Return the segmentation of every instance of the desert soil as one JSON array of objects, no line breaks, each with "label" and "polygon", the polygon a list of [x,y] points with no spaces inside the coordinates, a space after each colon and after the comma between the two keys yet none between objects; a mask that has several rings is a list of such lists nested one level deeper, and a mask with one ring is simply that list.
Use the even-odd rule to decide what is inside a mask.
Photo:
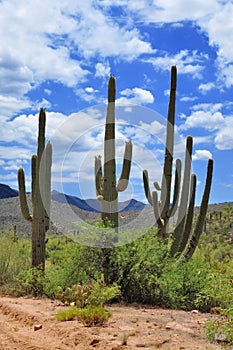
[{"label": "desert soil", "polygon": [[[199,349],[220,349],[220,345],[210,343],[204,338],[203,325],[213,315],[192,312],[188,312],[147,307],[115,305],[105,307],[113,313],[105,327],[84,327],[81,323],[76,320],[67,322],[59,322],[55,320],[54,316],[57,312],[65,307],[54,301],[46,299],[20,298],[0,297],[0,350],[65,350],[69,349],[84,350],[90,350],[94,349],[101,350],[128,350],[153,349],[175,350],[188,349],[192,350]],[[123,338],[127,339],[127,345],[122,345]]]}]

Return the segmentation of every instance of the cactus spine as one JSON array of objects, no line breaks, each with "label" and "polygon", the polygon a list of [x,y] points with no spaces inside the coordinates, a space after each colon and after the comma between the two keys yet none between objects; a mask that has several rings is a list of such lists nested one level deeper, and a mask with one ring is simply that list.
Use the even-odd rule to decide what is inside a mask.
[{"label": "cactus spine", "polygon": [[22,214],[27,221],[31,222],[32,226],[32,267],[36,267],[44,270],[45,266],[45,233],[49,228],[49,224],[51,196],[51,176],[52,154],[52,146],[49,141],[45,147],[45,130],[46,118],[45,109],[40,108],[39,121],[38,139],[37,154],[32,156],[31,163],[31,193],[33,214],[30,213],[26,195],[24,169],[20,168],[18,171],[18,181],[20,204]]},{"label": "cactus spine", "polygon": [[109,222],[117,231],[118,225],[118,193],[123,191],[127,188],[130,174],[132,154],[132,142],[126,142],[122,170],[118,183],[116,179],[116,170],[115,147],[115,105],[116,85],[115,78],[111,75],[108,82],[108,104],[107,108],[105,129],[104,148],[104,159],[103,174],[102,171],[102,167],[101,156],[95,157],[95,178],[97,198],[100,200],[102,208],[102,221],[105,226]]},{"label": "cactus spine", "polygon": [[[200,210],[196,225],[192,235],[192,227],[194,212],[196,184],[196,175],[191,173],[192,151],[193,140],[191,136],[187,136],[183,180],[181,189],[181,159],[176,159],[176,168],[174,190],[172,205],[170,206],[172,175],[173,152],[174,146],[174,132],[175,110],[176,93],[177,71],[175,66],[171,66],[171,76],[170,95],[167,122],[167,130],[165,154],[163,171],[162,184],[161,189],[158,183],[154,183],[155,191],[150,192],[148,170],[143,170],[143,178],[145,194],[149,203],[153,206],[155,218],[159,229],[158,235],[168,240],[169,236],[169,220],[177,212],[179,197],[180,197],[179,209],[178,213],[176,226],[171,236],[171,242],[169,250],[171,257],[180,254],[179,261],[188,260],[190,259],[198,243],[199,238],[203,228],[207,209],[212,178],[213,160],[209,159],[208,164],[206,182]],[[160,203],[158,199],[158,191],[161,191]]]}]

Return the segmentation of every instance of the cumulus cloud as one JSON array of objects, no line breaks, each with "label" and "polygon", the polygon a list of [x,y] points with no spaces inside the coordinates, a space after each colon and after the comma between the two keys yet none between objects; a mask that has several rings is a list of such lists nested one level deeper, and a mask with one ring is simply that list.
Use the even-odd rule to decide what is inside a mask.
[{"label": "cumulus cloud", "polygon": [[[112,19],[106,16],[104,12],[90,1],[81,2],[77,4],[70,0],[65,3],[55,0],[52,5],[46,0],[42,2],[37,1],[33,2],[12,0],[11,2],[4,0],[0,2],[0,34],[1,40],[0,57],[0,78],[1,82],[0,93],[0,98],[15,98],[18,102],[18,112],[25,108],[31,107],[29,98],[25,106],[25,95],[45,81],[51,80],[77,90],[88,77],[92,68],[88,68],[87,61],[97,57],[101,58],[95,67],[95,77],[103,77],[110,75],[110,65],[106,57],[119,57],[123,60],[130,61],[138,57],[142,54],[154,52],[150,44],[142,37],[140,31],[135,27],[128,28],[126,24],[120,26]],[[14,106],[8,110],[1,109],[2,113],[14,114]]]},{"label": "cumulus cloud", "polygon": [[213,157],[212,156],[212,155],[210,151],[208,150],[195,150],[195,152],[192,158],[194,160],[205,160]]},{"label": "cumulus cloud", "polygon": [[[126,1],[128,0],[118,0],[114,2],[114,5],[121,6],[126,9],[126,14],[133,14],[137,18],[146,22],[157,23],[171,23],[178,22],[184,20],[196,20],[200,18],[204,18],[212,14],[219,9],[219,5],[217,0],[207,0],[204,2],[201,0],[195,0],[190,3],[184,0],[178,0],[175,2],[168,0],[156,0],[156,3],[149,0],[138,0],[131,2]],[[102,0],[101,3],[103,6],[110,7],[112,6],[112,2],[108,0]]]},{"label": "cumulus cloud", "polygon": [[[172,26],[182,25],[182,21],[190,21],[200,29],[207,37],[209,41],[209,45],[215,49],[217,54],[216,64],[218,69],[217,78],[222,85],[229,87],[233,85],[233,53],[231,45],[233,38],[233,24],[232,20],[233,14],[233,3],[229,1],[208,0],[204,1],[200,0],[189,2],[185,0],[179,0],[175,2],[168,0],[157,0],[156,3],[148,0],[138,0],[129,2],[125,0],[119,0],[113,3],[115,5],[120,6],[124,9],[125,17],[130,18],[132,22],[135,18],[137,20],[162,26],[166,23]],[[112,1],[104,0],[100,3],[104,8],[111,9]],[[196,72],[201,67],[195,67],[195,71],[200,77],[200,71]]]},{"label": "cumulus cloud", "polygon": [[228,150],[233,149],[233,140],[232,136],[233,132],[233,117],[228,115],[224,115],[220,109],[224,106],[220,103],[214,104],[209,104],[199,104],[193,107],[192,113],[186,118],[184,123],[179,128],[180,131],[187,130],[194,128],[201,128],[212,133],[205,136],[208,140],[212,139],[217,149],[224,150]]},{"label": "cumulus cloud", "polygon": [[13,115],[17,114],[19,111],[30,107],[31,105],[31,101],[27,98],[23,97],[19,98],[11,96],[4,96],[0,95],[0,115],[1,119],[7,119]]},{"label": "cumulus cloud", "polygon": [[183,102],[192,102],[198,99],[198,97],[196,96],[184,96],[180,98],[180,101]]},{"label": "cumulus cloud", "polygon": [[109,62],[107,62],[104,64],[100,62],[98,62],[95,66],[96,71],[95,74],[96,77],[105,77],[110,75],[110,67]]},{"label": "cumulus cloud", "polygon": [[225,120],[224,126],[218,131],[215,137],[215,143],[217,148],[221,150],[232,150],[233,148],[233,136],[232,138],[233,132],[233,118],[231,115],[230,117],[226,117]]},{"label": "cumulus cloud", "polygon": [[187,117],[184,124],[180,126],[180,130],[186,130],[192,128],[203,128],[208,130],[211,131],[219,129],[224,123],[224,118],[221,112],[217,112],[213,113],[201,110],[197,111],[194,111],[191,115]]},{"label": "cumulus cloud", "polygon": [[204,83],[200,84],[198,88],[202,94],[205,94],[212,89],[215,88],[215,84],[212,82],[208,82],[210,83]]},{"label": "cumulus cloud", "polygon": [[120,94],[123,97],[118,98],[116,102],[119,104],[130,104],[128,103],[137,104],[150,104],[154,102],[154,98],[151,92],[147,90],[136,87],[132,89],[127,88],[127,89],[121,91]]},{"label": "cumulus cloud", "polygon": [[158,54],[154,57],[143,60],[146,62],[151,63],[156,70],[170,71],[170,67],[176,64],[179,74],[192,74],[193,78],[198,78],[198,79],[202,78],[202,71],[204,67],[204,63],[208,57],[204,54],[200,54],[196,51],[182,50],[175,55],[171,55],[165,52],[162,56]]}]

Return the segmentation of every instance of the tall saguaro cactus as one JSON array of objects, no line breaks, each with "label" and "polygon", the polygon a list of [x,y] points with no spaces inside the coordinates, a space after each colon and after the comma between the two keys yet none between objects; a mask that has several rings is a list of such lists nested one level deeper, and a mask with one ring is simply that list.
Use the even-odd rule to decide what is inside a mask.
[{"label": "tall saguaro cactus", "polygon": [[20,204],[22,214],[27,221],[31,222],[32,228],[32,267],[36,267],[44,270],[45,264],[45,236],[46,232],[49,228],[50,216],[51,190],[51,177],[52,155],[52,146],[50,142],[45,145],[45,134],[46,116],[45,109],[41,108],[39,115],[38,141],[37,154],[33,155],[31,161],[31,188],[32,208],[34,212],[30,213],[26,195],[25,184],[25,176],[23,167],[18,169],[18,181]]},{"label": "tall saguaro cactus", "polygon": [[108,84],[108,102],[105,127],[104,150],[104,158],[103,173],[102,168],[101,156],[95,156],[95,178],[97,198],[100,200],[102,208],[102,220],[105,226],[109,222],[117,231],[118,225],[118,193],[123,191],[127,188],[130,174],[132,154],[132,144],[130,141],[126,142],[122,170],[118,183],[116,179],[116,170],[115,147],[115,106],[116,84],[115,78],[111,75]]},{"label": "tall saguaro cactus", "polygon": [[[188,260],[190,259],[198,243],[199,238],[202,231],[207,210],[212,178],[213,164],[213,160],[209,158],[208,163],[205,187],[199,214],[195,228],[192,231],[192,227],[194,212],[196,184],[196,175],[191,173],[192,151],[193,139],[189,135],[186,140],[185,158],[182,187],[181,184],[181,159],[176,159],[176,167],[174,188],[173,195],[173,200],[171,201],[172,172],[174,141],[174,131],[175,111],[176,93],[177,73],[176,66],[171,66],[171,74],[170,97],[168,110],[166,143],[162,181],[161,188],[158,183],[154,183],[155,189],[151,194],[149,183],[149,178],[147,169],[143,171],[144,190],[149,203],[153,206],[156,222],[159,228],[158,235],[164,238],[168,241],[171,237],[170,252],[171,257],[179,253],[181,257],[179,261]],[[174,216],[179,206],[175,228],[170,237],[169,228],[169,220]],[[158,199],[158,191],[161,191],[160,202]]]}]

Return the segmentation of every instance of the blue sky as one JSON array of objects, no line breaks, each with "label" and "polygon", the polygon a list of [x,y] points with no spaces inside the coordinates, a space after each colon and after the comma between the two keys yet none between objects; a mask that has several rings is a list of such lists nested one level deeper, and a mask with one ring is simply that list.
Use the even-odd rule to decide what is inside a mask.
[{"label": "blue sky", "polygon": [[132,198],[145,201],[145,197],[142,185],[142,169],[148,169],[152,181],[160,181],[163,154],[170,74],[170,65],[176,65],[178,71],[175,156],[183,158],[185,137],[189,135],[194,136],[193,169],[198,178],[197,205],[200,201],[205,179],[207,158],[214,157],[214,175],[210,203],[233,201],[233,49],[233,2],[221,0],[176,0],[137,0],[133,1],[117,0],[80,1],[60,0],[29,1],[1,0],[0,5],[0,181],[17,189],[17,169],[21,166],[25,167],[28,191],[30,191],[30,157],[36,150],[38,108],[45,107],[47,112],[47,139],[51,140],[54,146],[53,173],[53,189],[87,198],[95,198],[93,170],[94,156],[103,153],[103,131],[108,77],[112,73],[117,79],[117,107],[116,111],[117,131],[117,164],[121,167],[125,140],[131,139],[133,143],[133,164],[129,188],[120,197],[120,201]]}]

